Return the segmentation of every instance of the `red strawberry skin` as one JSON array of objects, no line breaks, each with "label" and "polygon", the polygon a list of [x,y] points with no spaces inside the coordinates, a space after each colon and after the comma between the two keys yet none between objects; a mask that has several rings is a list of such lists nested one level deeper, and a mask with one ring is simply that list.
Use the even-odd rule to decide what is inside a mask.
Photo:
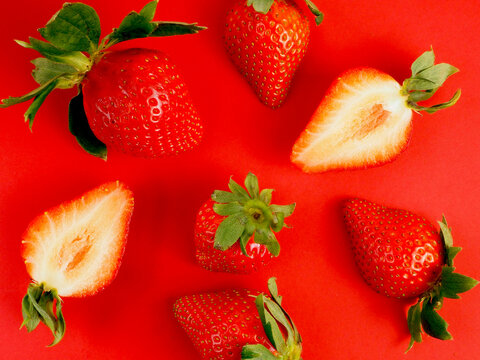
[{"label": "red strawberry skin", "polygon": [[438,232],[425,218],[404,210],[385,207],[366,200],[358,199],[346,200],[344,207],[344,218],[351,240],[356,263],[365,281],[376,291],[389,297],[402,298],[417,297],[429,290],[439,278],[445,257],[445,251],[443,242]]},{"label": "red strawberry skin", "polygon": [[224,251],[220,250],[214,248],[214,241],[216,230],[225,217],[217,214],[213,209],[214,201],[209,199],[201,207],[197,214],[194,237],[197,263],[204,268],[211,271],[244,274],[249,274],[268,264],[272,260],[273,256],[264,245],[254,243],[252,238],[246,246],[248,257],[243,254],[238,242],[228,249]]},{"label": "red strawberry skin", "polygon": [[246,78],[257,95],[264,104],[272,108],[277,108],[283,104],[287,95],[294,75],[306,52],[309,43],[310,29],[308,20],[294,2],[290,0],[275,0],[270,10],[266,15],[256,12],[252,6],[247,6],[247,0],[236,0],[232,9],[228,12],[224,38],[227,51],[234,64]]},{"label": "red strawberry skin", "polygon": [[262,344],[274,352],[265,335],[255,304],[255,297],[259,294],[248,290],[229,290],[220,292],[185,296],[177,300],[174,306],[174,316],[191,339],[202,359],[217,360],[240,359],[242,347],[247,344]]},{"label": "red strawberry skin", "polygon": [[92,68],[87,74],[82,84],[85,111],[91,128],[96,137],[110,148],[135,156],[150,158],[173,155],[190,150],[200,143],[203,133],[203,127],[186,87],[175,66],[165,54],[157,50],[141,49],[128,49],[106,53]]}]

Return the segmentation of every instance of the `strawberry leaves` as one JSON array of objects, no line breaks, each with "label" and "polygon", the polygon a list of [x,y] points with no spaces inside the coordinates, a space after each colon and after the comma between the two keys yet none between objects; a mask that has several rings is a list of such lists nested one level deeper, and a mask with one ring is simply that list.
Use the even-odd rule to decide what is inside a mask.
[{"label": "strawberry leaves", "polygon": [[418,302],[408,310],[407,319],[408,327],[411,335],[411,339],[407,351],[412,348],[415,342],[419,343],[422,342],[422,329],[427,334],[433,337],[443,340],[449,340],[453,338],[447,329],[449,324],[436,312],[442,308],[444,298],[457,299],[461,298],[458,294],[468,291],[477,285],[478,281],[472,278],[454,272],[453,259],[462,248],[457,247],[453,247],[453,237],[444,216],[442,220],[439,224],[441,230],[440,234],[445,246],[445,263],[440,278],[430,291],[420,297]]},{"label": "strawberry leaves", "polygon": [[55,289],[53,289],[46,291],[43,284],[32,284],[29,285],[26,296],[22,299],[22,307],[23,321],[21,327],[25,326],[28,332],[32,331],[37,327],[40,322],[44,323],[51,331],[54,337],[54,341],[48,346],[54,346],[63,338],[65,331],[65,321],[62,312],[62,302]]},{"label": "strawberry leaves", "polygon": [[285,205],[270,205],[273,189],[265,189],[260,191],[257,177],[250,172],[245,179],[245,189],[231,178],[228,185],[230,192],[217,190],[212,194],[212,199],[216,202],[212,209],[218,214],[226,217],[219,226],[215,234],[214,247],[220,250],[225,251],[238,241],[243,254],[247,256],[246,245],[253,235],[253,242],[265,245],[272,255],[278,256],[280,252],[280,246],[274,232],[279,232],[285,225],[284,218],[291,215],[295,209],[295,204]]},{"label": "strawberry leaves", "polygon": [[[38,51],[43,57],[31,61],[36,66],[32,73],[33,77],[40,86],[34,90],[22,96],[3,99],[0,104],[0,108],[4,108],[34,99],[25,114],[25,119],[31,130],[36,113],[48,95],[55,89],[66,89],[76,87],[80,90],[81,84],[86,74],[108,48],[119,42],[138,38],[167,36],[197,33],[205,28],[197,25],[177,22],[156,22],[152,21],[155,14],[158,0],[148,2],[139,13],[133,12],[125,17],[118,28],[101,40],[101,30],[99,16],[93,8],[81,3],[65,3],[61,9],[54,15],[44,27],[38,30],[44,41],[30,37],[29,42],[16,40],[20,46]],[[71,102],[69,109],[70,130],[82,147],[89,153],[106,160],[106,146],[96,138],[91,130],[86,128],[87,124],[83,109],[83,104],[77,99]]]},{"label": "strawberry leaves", "polygon": [[452,106],[457,102],[461,95],[461,89],[457,90],[453,97],[447,102],[427,107],[421,106],[416,103],[430,99],[443,84],[447,78],[459,71],[457,68],[449,64],[443,63],[434,65],[435,56],[433,49],[424,53],[418,58],[414,62],[411,67],[412,73],[412,77],[404,81],[401,93],[408,96],[407,105],[415,111],[425,111],[428,113],[433,113],[439,110]]},{"label": "strawberry leaves", "polygon": [[245,345],[242,349],[242,360],[251,359],[260,359],[264,360],[279,359],[287,359],[296,360],[300,359],[302,348],[302,339],[296,327],[291,318],[281,305],[282,297],[278,295],[276,280],[275,278],[269,278],[268,285],[270,296],[260,294],[256,297],[255,302],[265,333],[273,347],[279,352],[280,356],[275,356],[264,346],[259,344],[251,345]]},{"label": "strawberry leaves", "polygon": [[[270,10],[271,7],[276,0],[247,0],[247,6],[253,6],[256,12],[263,14],[267,14]],[[315,17],[316,25],[320,25],[324,19],[324,15],[319,10],[317,6],[310,0],[305,0],[306,3],[309,9]]]}]

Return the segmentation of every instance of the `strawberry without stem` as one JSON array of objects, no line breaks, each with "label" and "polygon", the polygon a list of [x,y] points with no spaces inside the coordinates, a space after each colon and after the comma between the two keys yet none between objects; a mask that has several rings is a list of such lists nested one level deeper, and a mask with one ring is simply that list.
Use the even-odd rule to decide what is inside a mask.
[{"label": "strawberry without stem", "polygon": [[147,4],[139,13],[133,12],[124,18],[119,27],[100,41],[100,21],[94,9],[81,3],[66,3],[39,32],[46,42],[31,37],[28,42],[16,41],[24,47],[34,49],[44,56],[33,60],[35,67],[33,76],[40,86],[25,96],[5,99],[0,107],[6,107],[34,99],[24,116],[31,129],[37,111],[51,91],[57,88],[62,89],[77,87],[79,94],[70,102],[69,117],[70,131],[85,150],[93,155],[106,159],[108,146],[132,155],[149,158],[180,153],[196,146],[202,137],[203,127],[192,104],[184,83],[171,62],[163,53],[147,50],[111,51],[111,47],[117,43],[137,38],[158,37],[196,33],[204,28],[192,24],[152,21],[156,10],[157,0]]},{"label": "strawberry without stem", "polygon": [[195,233],[196,261],[207,270],[240,273],[250,273],[267,264],[273,256],[278,256],[280,252],[280,246],[274,233],[279,231],[286,226],[284,219],[293,213],[296,204],[284,205],[275,205],[271,203],[273,189],[265,189],[260,192],[257,177],[250,172],[245,179],[246,190],[230,178],[229,187],[231,192],[216,190],[212,195],[212,199],[203,204],[197,215]]},{"label": "strawberry without stem", "polygon": [[450,101],[429,107],[420,106],[418,102],[430,99],[449,76],[459,71],[455,67],[444,63],[434,65],[435,56],[432,50],[421,55],[412,65],[412,77],[404,81],[402,86],[389,75],[372,68],[359,68],[350,70],[341,75],[331,86],[306,128],[294,144],[290,160],[306,172],[322,172],[331,170],[364,168],[381,165],[394,160],[407,146],[411,135],[412,127],[411,121],[412,111],[432,113],[455,104],[462,93],[458,90]]},{"label": "strawberry without stem", "polygon": [[[304,56],[309,42],[310,29],[308,20],[302,12],[292,0],[236,0],[233,7],[229,12],[227,16],[224,39],[227,52],[235,65],[246,79],[262,102],[269,107],[276,108],[282,105],[286,98],[295,72]],[[312,12],[316,17],[317,24],[321,23],[323,16],[312,2],[308,0],[306,2]]]},{"label": "strawberry without stem", "polygon": [[[65,325],[61,309],[62,301],[60,297],[81,297],[95,294],[106,286],[115,278],[124,252],[131,215],[133,211],[133,194],[121,182],[106,183],[86,193],[79,198],[62,204],[45,212],[30,223],[23,237],[23,248],[22,255],[25,260],[27,270],[34,282],[29,286],[27,294],[22,302],[23,322],[29,332],[35,329],[41,320],[49,327],[55,338],[52,346],[59,342],[64,335]],[[54,315],[54,302],[56,310]]]},{"label": "strawberry without stem", "polygon": [[268,282],[270,296],[247,290],[228,290],[220,292],[185,296],[177,300],[174,306],[174,313],[175,317],[191,339],[202,359],[216,360],[223,359],[257,359],[272,360],[276,359],[295,360],[300,359],[302,348],[302,339],[296,327],[290,317],[282,307],[282,297],[278,295],[275,278],[271,278]]},{"label": "strawberry without stem", "polygon": [[459,298],[458,294],[469,290],[477,284],[476,280],[454,272],[453,259],[462,248],[454,247],[451,232],[444,218],[439,224],[441,229],[440,234],[425,218],[404,210],[385,207],[365,200],[353,199],[345,202],[344,213],[345,222],[351,238],[356,263],[366,283],[376,291],[387,296],[399,298],[419,298],[418,302],[408,310],[408,324],[412,338],[408,350],[417,342],[422,342],[421,329],[429,335],[443,340],[452,339],[447,329],[448,325],[435,310],[440,310],[444,298]]}]

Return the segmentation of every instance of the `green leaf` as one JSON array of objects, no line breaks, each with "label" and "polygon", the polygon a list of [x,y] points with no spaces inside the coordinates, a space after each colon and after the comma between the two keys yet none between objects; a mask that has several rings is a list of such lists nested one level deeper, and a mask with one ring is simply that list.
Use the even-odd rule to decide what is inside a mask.
[{"label": "green leaf", "polygon": [[241,357],[242,360],[254,359],[261,360],[275,360],[278,358],[272,354],[264,345],[258,344],[254,344],[256,345],[246,345],[242,348]]},{"label": "green leaf", "polygon": [[244,231],[240,237],[239,242],[240,247],[243,254],[243,255],[248,256],[249,256],[246,249],[246,246],[251,237],[251,233],[250,235],[247,231]]},{"label": "green leaf", "polygon": [[34,118],[38,110],[43,103],[45,99],[57,85],[57,79],[52,79],[51,81],[44,84],[45,86],[42,91],[38,93],[24,115],[26,123],[28,122],[30,130],[32,129]]},{"label": "green leaf", "polygon": [[74,136],[81,147],[90,154],[105,160],[107,159],[107,150],[106,145],[95,136],[89,125],[85,112],[83,104],[83,95],[80,90],[78,95],[71,99],[69,107],[69,129],[72,135]]},{"label": "green leaf", "polygon": [[433,90],[437,90],[438,88],[437,84],[433,81],[428,79],[417,77],[413,78],[412,78],[407,81],[407,89],[408,91]]},{"label": "green leaf", "polygon": [[411,349],[415,342],[419,343],[422,342],[421,325],[421,303],[417,301],[417,304],[409,308],[407,318],[408,328],[411,335],[411,339],[408,347],[407,352]]},{"label": "green leaf", "polygon": [[164,22],[158,21],[160,22],[154,22],[155,27],[149,36],[152,37],[162,37],[169,36],[182,35],[195,34],[203,30],[207,29],[206,27],[200,26],[196,23],[171,22]]},{"label": "green leaf", "polygon": [[232,203],[221,204],[217,203],[213,205],[213,210],[219,215],[223,216],[227,216],[235,214],[241,212],[243,212],[243,206],[236,202],[230,202]]},{"label": "green leaf", "polygon": [[453,266],[453,261],[456,256],[462,249],[461,247],[449,247],[447,250],[447,265],[449,266]]},{"label": "green leaf", "polygon": [[[415,78],[427,79],[435,84],[435,88],[441,87],[448,77],[458,72],[459,69],[449,64],[445,63],[441,63],[430,67],[421,71],[417,74]],[[427,89],[418,89],[421,90],[429,90]]]},{"label": "green leaf", "polygon": [[253,5],[254,9],[258,12],[263,14],[267,14],[274,2],[274,0],[247,0],[247,6],[249,6]]},{"label": "green leaf", "polygon": [[41,93],[49,86],[50,86],[50,83],[46,83],[44,84],[25,95],[18,97],[10,97],[6,99],[3,99],[1,105],[0,103],[0,108],[4,108],[24,102],[28,101],[39,95]]},{"label": "green leaf", "polygon": [[278,293],[278,288],[276,283],[276,279],[275,277],[271,277],[268,281],[268,288],[271,296],[273,300],[279,304],[277,305],[281,305],[282,299],[282,295],[281,297]]},{"label": "green leaf", "polygon": [[245,189],[237,183],[231,178],[230,179],[228,186],[232,193],[236,195],[240,198],[244,200],[248,200],[251,198],[250,197]]},{"label": "green leaf", "polygon": [[431,50],[425,52],[419,57],[415,60],[411,67],[412,73],[412,77],[416,76],[418,73],[424,70],[433,66],[434,65],[435,57],[433,50],[432,48]]},{"label": "green leaf", "polygon": [[225,203],[236,202],[243,199],[242,198],[242,197],[237,196],[237,195],[230,192],[218,190],[215,190],[211,197],[213,201],[215,201],[219,203]]},{"label": "green leaf", "polygon": [[410,102],[416,103],[422,101],[428,100],[429,99],[435,94],[438,89],[438,88],[435,89],[423,91],[414,91],[410,93],[408,98]]},{"label": "green leaf", "polygon": [[293,204],[287,205],[271,205],[270,208],[273,213],[283,213],[284,217],[287,217],[291,215],[294,211],[296,205],[294,202]]},{"label": "green leaf", "polygon": [[157,4],[158,4],[158,0],[154,0],[146,4],[139,14],[147,20],[150,21],[152,21],[156,12]]},{"label": "green leaf", "polygon": [[72,66],[76,69],[81,72],[86,72],[90,64],[90,60],[82,53],[78,51],[68,51],[60,49],[56,47],[49,43],[31,37],[29,38],[30,44],[28,43],[17,41],[20,45],[29,48],[33,49],[37,51],[46,58],[55,62],[60,63],[67,64]]},{"label": "green leaf", "polygon": [[[63,338],[65,331],[65,321],[62,312],[62,301],[55,290],[45,291],[44,290],[43,284],[30,284],[28,288],[26,296],[29,300],[23,300],[21,305],[25,304],[25,307],[22,306],[22,313],[24,309],[29,312],[26,317],[24,316],[24,321],[22,324],[27,326],[27,330],[32,331],[38,324],[37,320],[33,320],[37,318],[49,328],[54,336],[54,340],[49,346],[55,345]],[[29,330],[28,326],[32,326],[35,325],[35,326]],[[55,315],[53,310],[54,306],[56,307]]]},{"label": "green leaf", "polygon": [[148,37],[153,30],[154,26],[149,19],[135,12],[130,12],[122,21],[118,29],[115,29],[111,36],[110,35],[110,40],[117,42],[127,41],[128,40]]},{"label": "green leaf", "polygon": [[279,232],[284,226],[285,225],[284,220],[285,215],[283,213],[279,212],[280,213],[274,213],[273,217],[277,219],[276,220],[272,226],[272,230],[276,232]]},{"label": "green leaf", "polygon": [[62,9],[54,15],[44,28],[39,29],[40,34],[48,41],[58,48],[69,51],[76,51],[93,52],[98,46],[101,30],[99,17],[93,8],[81,3],[65,3]]},{"label": "green leaf", "polygon": [[287,340],[286,342],[287,346],[294,344],[294,334],[293,329],[283,310],[280,305],[267,298],[265,300],[265,304],[268,310],[275,320],[281,323],[287,332]]},{"label": "green leaf", "polygon": [[264,202],[265,204],[270,205],[272,198],[272,194],[274,190],[275,189],[263,189],[260,193],[259,198],[260,196],[260,200]]},{"label": "green leaf", "polygon": [[429,107],[416,106],[412,107],[414,110],[421,111],[425,111],[428,113],[435,113],[436,111],[450,107],[456,104],[459,99],[461,95],[461,90],[459,89],[449,101]]},{"label": "green leaf", "polygon": [[[36,311],[34,306],[30,300],[30,296],[31,296],[38,302],[43,291],[40,287],[34,286],[32,284],[28,287],[31,294],[29,297],[29,294],[25,295],[22,301],[22,309],[23,321],[20,328],[24,326],[26,327],[28,332],[32,331],[37,327],[40,322],[40,318],[38,312]],[[32,288],[30,291],[30,286]]]},{"label": "green leaf", "polygon": [[255,232],[254,237],[254,241],[255,243],[265,245],[271,254],[276,257],[279,255],[280,251],[280,245],[273,232],[268,229],[257,229]]},{"label": "green leaf", "polygon": [[[442,290],[446,291],[446,293],[450,295],[452,294],[456,294],[465,292],[471,289],[477,285],[478,281],[474,279],[464,275],[452,272],[447,272],[443,271],[442,273],[441,282]],[[452,298],[458,298],[458,294],[457,296]],[[445,297],[450,297],[448,296],[445,295]]]},{"label": "green leaf", "polygon": [[259,196],[259,188],[258,179],[254,174],[250,173],[246,176],[245,182],[245,186],[249,193],[251,198],[258,198]]},{"label": "green leaf", "polygon": [[[441,340],[448,340],[452,339],[451,334],[447,331],[448,325],[444,319],[438,314],[434,308],[432,303],[427,299],[423,301],[423,307],[421,313],[421,319],[423,330],[429,335],[433,337],[437,338]],[[435,300],[432,301],[435,303]]]},{"label": "green leaf", "polygon": [[319,11],[318,7],[310,0],[305,0],[307,5],[309,9],[315,16],[316,25],[318,26],[319,25],[322,23],[324,18],[324,14],[323,13]]},{"label": "green leaf", "polygon": [[37,58],[31,62],[37,67],[33,70],[32,74],[36,82],[42,85],[55,79],[55,78],[59,78],[65,75],[74,74],[78,71],[75,68],[69,65],[55,62],[45,58]]},{"label": "green leaf", "polygon": [[218,227],[215,236],[214,247],[223,251],[229,248],[237,241],[238,241],[245,229],[246,217],[244,214],[235,214],[227,217]]},{"label": "green leaf", "polygon": [[277,322],[274,318],[265,308],[265,304],[266,298],[264,294],[257,295],[257,297],[255,302],[259,316],[264,328],[265,333],[269,340],[276,350],[282,353],[286,350],[286,345],[285,340],[279,327]]}]

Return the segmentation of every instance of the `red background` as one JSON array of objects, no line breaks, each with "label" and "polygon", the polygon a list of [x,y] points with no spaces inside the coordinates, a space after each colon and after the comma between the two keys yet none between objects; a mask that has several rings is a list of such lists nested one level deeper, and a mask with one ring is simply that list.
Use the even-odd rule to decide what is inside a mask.
[{"label": "red background", "polygon": [[[193,347],[172,316],[172,304],[179,295],[243,286],[266,291],[266,279],[276,275],[280,291],[304,338],[304,359],[421,359],[428,356],[438,359],[475,359],[480,352],[480,287],[456,300],[447,300],[441,313],[449,322],[454,341],[427,339],[404,356],[409,339],[405,318],[408,302],[389,299],[377,294],[365,285],[355,267],[340,212],[340,201],[349,196],[357,196],[415,211],[436,222],[444,213],[453,229],[456,245],[465,248],[456,259],[457,271],[480,279],[479,175],[479,66],[480,3],[476,1],[396,0],[367,2],[356,0],[316,1],[325,15],[324,23],[312,31],[310,48],[296,76],[288,100],[281,109],[273,111],[261,104],[227,58],[222,42],[223,21],[230,2],[223,0],[159,1],[156,19],[196,22],[210,29],[195,36],[137,40],[124,45],[160,48],[169,54],[182,70],[199,111],[207,125],[204,143],[194,152],[179,157],[150,161],[111,153],[107,163],[85,154],[67,130],[67,104],[74,91],[54,91],[38,114],[32,135],[22,120],[26,105],[0,110],[0,346],[2,359],[122,359],[153,358],[198,359]],[[445,101],[459,86],[464,93],[456,106],[433,115],[414,115],[414,129],[410,147],[396,162],[375,169],[307,175],[289,163],[290,149],[335,76],[349,68],[365,64],[387,72],[400,81],[409,76],[410,63],[433,44],[438,61],[451,63],[461,69],[436,96]],[[67,330],[64,340],[54,348],[45,347],[51,340],[51,333],[42,325],[32,334],[18,328],[22,320],[20,304],[29,282],[20,253],[20,237],[33,216],[108,180],[123,180],[135,192],[136,204],[125,255],[117,279],[99,295],[82,299],[63,299]],[[261,187],[275,187],[274,202],[281,203],[297,202],[297,210],[288,222],[294,227],[281,233],[282,254],[271,266],[251,276],[211,273],[196,266],[193,255],[193,229],[196,211],[214,189],[225,189],[230,174],[240,182],[250,170],[259,176]],[[29,74],[34,53],[13,43],[13,39],[28,39],[61,7],[62,0],[27,1],[3,2],[0,25],[0,43],[2,48],[0,98],[27,93],[35,84]],[[131,10],[140,10],[144,1],[88,1],[101,16],[104,35]]]}]

